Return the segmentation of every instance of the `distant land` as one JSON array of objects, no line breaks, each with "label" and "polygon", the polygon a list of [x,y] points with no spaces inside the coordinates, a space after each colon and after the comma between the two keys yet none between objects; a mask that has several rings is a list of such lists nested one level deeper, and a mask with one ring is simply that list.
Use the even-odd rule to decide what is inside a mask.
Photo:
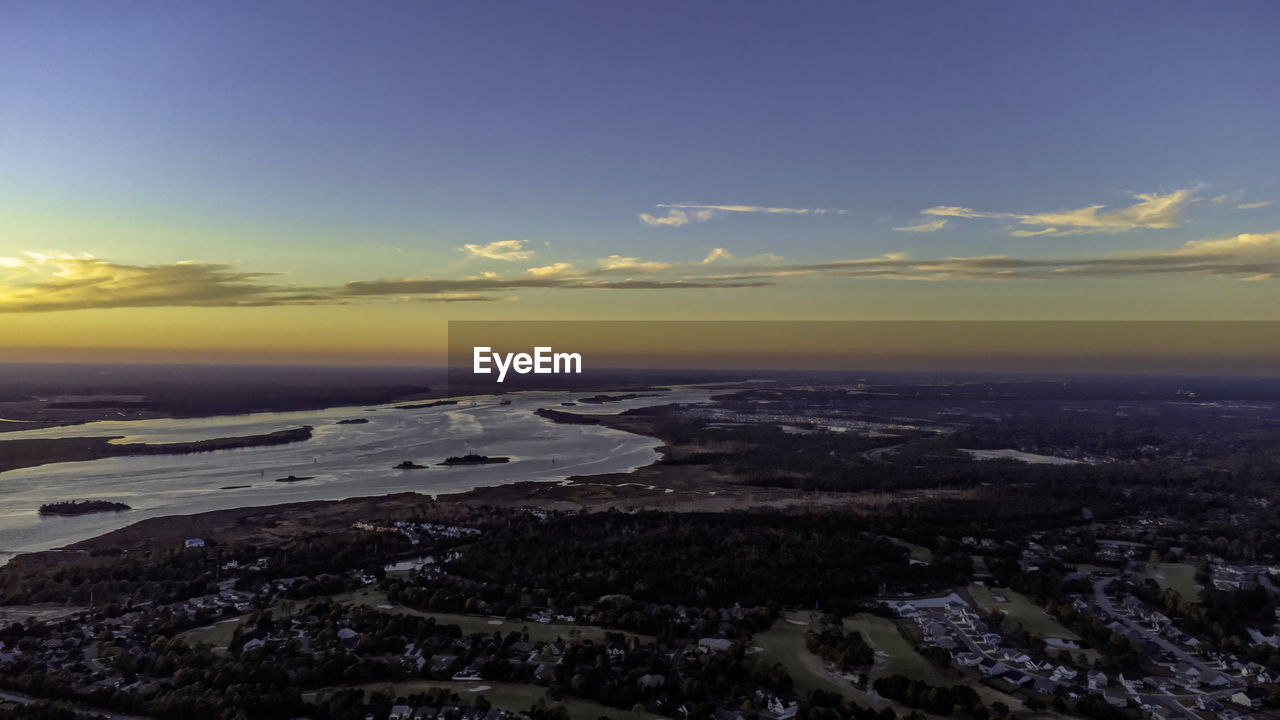
[{"label": "distant land", "polygon": [[98,437],[6,440],[0,441],[0,472],[52,463],[91,460],[121,456],[189,454],[221,450],[278,445],[309,440],[314,432],[311,426],[302,427],[249,436],[218,438],[193,442],[154,444],[138,443],[114,444],[110,441],[120,437]]}]

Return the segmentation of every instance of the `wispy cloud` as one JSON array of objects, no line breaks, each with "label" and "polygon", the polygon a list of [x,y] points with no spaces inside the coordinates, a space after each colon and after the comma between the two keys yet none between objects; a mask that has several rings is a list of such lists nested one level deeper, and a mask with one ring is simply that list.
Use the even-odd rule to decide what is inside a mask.
[{"label": "wispy cloud", "polygon": [[863,279],[915,281],[1055,281],[1079,277],[1170,276],[1220,277],[1255,283],[1280,278],[1280,230],[1192,240],[1171,248],[1095,254],[1028,257],[1004,255],[913,257],[904,252],[802,264],[783,264],[780,256],[765,254],[735,262],[728,251],[718,247],[699,260],[665,262],[615,254],[595,261],[561,261],[506,274],[489,271],[464,277],[412,277],[352,281],[337,287],[301,287],[274,283],[275,273],[244,271],[226,263],[192,262],[152,265],[128,265],[84,255],[30,253],[24,256],[6,257],[0,267],[0,312],[35,312],[136,307],[246,307],[425,301],[446,303],[510,301],[517,291],[664,290],[692,289],[721,290],[759,288],[817,278],[853,281]]},{"label": "wispy cloud", "polygon": [[666,216],[657,216],[647,213],[643,213],[639,214],[639,218],[645,223],[651,226],[660,227],[679,227],[684,225],[689,222],[688,214],[683,211],[675,209],[667,210]]},{"label": "wispy cloud", "polygon": [[1272,204],[1273,200],[1266,200],[1254,202],[1237,204],[1235,208],[1242,210],[1256,209],[1268,206]]},{"label": "wispy cloud", "polygon": [[720,260],[727,260],[733,257],[731,253],[726,249],[717,247],[711,250],[701,262],[703,264],[710,264]]},{"label": "wispy cloud", "polygon": [[1082,256],[1024,258],[1001,255],[915,259],[904,253],[892,253],[878,257],[809,264],[778,265],[765,268],[742,267],[736,272],[716,276],[724,281],[769,280],[776,281],[806,277],[865,279],[876,278],[931,281],[948,280],[996,281],[1001,280],[1052,280],[1061,278],[1154,275],[1183,275],[1233,277],[1240,280],[1258,281],[1280,276],[1280,234],[1279,230],[1267,233],[1249,233],[1226,237],[1189,241],[1174,249]]},{"label": "wispy cloud", "polygon": [[312,304],[330,300],[325,293],[312,288],[293,288],[263,283],[273,273],[236,271],[229,264],[182,262],[164,265],[130,265],[114,263],[87,255],[29,253],[27,258],[7,258],[3,265],[10,273],[0,285],[0,312],[33,312],[100,308],[181,306],[196,307],[240,307],[291,304]]},{"label": "wispy cloud", "polygon": [[474,244],[465,244],[459,249],[465,253],[467,259],[478,258],[505,261],[527,261],[534,255],[534,251],[523,249],[526,241],[522,239],[495,241],[484,245]]},{"label": "wispy cloud", "polygon": [[[567,262],[557,262],[552,264],[544,266],[528,268],[526,272],[535,277],[546,278],[565,275],[570,273],[574,270],[572,264]],[[495,273],[489,279],[494,279],[498,277]]]},{"label": "wispy cloud", "polygon": [[819,208],[805,208],[734,204],[664,203],[660,203],[655,206],[666,210],[666,215],[656,216],[649,213],[640,213],[638,217],[649,226],[679,227],[692,222],[704,222],[722,213],[749,213],[771,215],[815,215],[834,214],[843,215],[848,211],[841,209]]},{"label": "wispy cloud", "polygon": [[934,221],[927,221],[916,225],[897,227],[891,227],[892,230],[900,232],[925,233],[930,233],[938,231],[944,228],[949,223],[945,217]]},{"label": "wispy cloud", "polygon": [[1137,202],[1127,207],[1109,211],[1101,204],[1066,210],[1030,213],[1000,212],[981,211],[961,206],[936,206],[923,210],[922,214],[935,217],[972,219],[979,218],[1009,219],[1035,230],[1013,230],[1012,234],[1019,237],[1089,233],[1121,233],[1139,229],[1167,229],[1180,225],[1186,208],[1193,200],[1193,189],[1182,189],[1167,193],[1141,193],[1134,196]]},{"label": "wispy cloud", "polygon": [[602,272],[617,273],[650,273],[663,271],[672,267],[671,263],[651,261],[644,261],[634,257],[626,257],[615,254],[599,260],[598,263]]}]

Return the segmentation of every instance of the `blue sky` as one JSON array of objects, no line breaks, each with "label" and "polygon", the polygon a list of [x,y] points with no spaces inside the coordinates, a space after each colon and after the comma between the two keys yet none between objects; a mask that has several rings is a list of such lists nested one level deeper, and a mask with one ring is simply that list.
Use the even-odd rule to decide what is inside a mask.
[{"label": "blue sky", "polygon": [[[272,283],[315,289],[386,279],[461,278],[488,271],[512,278],[557,263],[600,269],[611,255],[632,259],[635,278],[673,271],[640,263],[697,264],[718,247],[742,267],[823,263],[901,254],[913,259],[1080,257],[1181,251],[1185,244],[1280,229],[1279,50],[1280,6],[1268,2],[879,3],[268,3],[0,3],[0,258],[36,252],[148,269],[182,261],[229,265],[238,273],[278,273]],[[1092,293],[1093,279],[1062,287],[970,288],[966,277],[934,277],[944,288],[897,288],[891,276],[851,282],[825,275],[801,281],[809,288],[688,290],[711,306],[772,306],[769,294],[853,301],[935,296],[1005,293],[1011,298]],[[1231,306],[1275,289],[1262,263],[1256,272],[1116,273],[1106,290],[1153,308],[1170,293]],[[1165,221],[1056,226],[1026,217],[1104,205],[1103,214],[1184,191]],[[582,302],[534,287],[501,310],[566,312]],[[640,217],[671,218],[672,203],[809,210],[806,214],[684,209],[684,224],[653,226]],[[522,259],[476,257],[461,247],[522,240]],[[657,300],[655,291],[623,290],[602,303],[652,302],[673,310],[686,300]],[[28,302],[47,280],[28,267],[11,288]],[[107,289],[81,308],[138,307],[136,297],[113,304]],[[1280,250],[1268,237],[1249,245],[1273,261]],[[936,207],[967,208],[966,215],[921,214]],[[173,307],[208,307],[208,298],[181,299]],[[517,297],[480,286],[475,297]]]}]

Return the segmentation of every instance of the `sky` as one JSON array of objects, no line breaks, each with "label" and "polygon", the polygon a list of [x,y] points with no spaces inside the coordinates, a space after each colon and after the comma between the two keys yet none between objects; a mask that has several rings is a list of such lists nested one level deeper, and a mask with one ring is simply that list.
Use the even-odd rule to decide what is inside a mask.
[{"label": "sky", "polygon": [[1271,2],[867,3],[83,2],[0,2],[0,360],[181,360],[411,363],[442,348],[449,320],[1280,320],[1280,45],[1280,7]]}]

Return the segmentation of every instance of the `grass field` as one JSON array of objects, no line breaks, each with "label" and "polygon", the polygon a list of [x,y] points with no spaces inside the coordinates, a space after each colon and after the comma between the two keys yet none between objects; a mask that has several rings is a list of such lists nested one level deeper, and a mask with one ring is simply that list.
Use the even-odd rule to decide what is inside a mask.
[{"label": "grass field", "polygon": [[[1030,634],[1040,637],[1053,637],[1079,641],[1079,636],[1052,619],[1041,609],[1024,596],[1009,589],[992,588],[982,585],[970,585],[968,589],[969,594],[982,610],[989,612],[997,610],[1005,612],[1011,620],[1017,621]],[[995,595],[1002,597],[1006,602],[997,602]]]},{"label": "grass field", "polygon": [[236,628],[247,619],[248,615],[233,618],[229,618],[208,626],[198,628],[181,633],[177,636],[189,645],[204,644],[210,645],[217,649],[226,649]]},{"label": "grass field", "polygon": [[[337,603],[364,605],[386,612],[436,618],[437,624],[459,625],[464,634],[484,633],[491,634],[495,631],[500,631],[504,634],[514,631],[523,632],[527,629],[531,642],[578,639],[590,639],[597,642],[603,640],[606,631],[598,626],[575,625],[555,623],[540,623],[529,621],[508,621],[502,618],[445,613],[425,612],[392,603],[383,592],[376,590],[359,591],[333,596],[332,600]],[[628,637],[637,637],[646,643],[654,638],[625,632]]]},{"label": "grass field", "polygon": [[865,614],[859,614],[845,621],[845,631],[854,630],[863,633],[877,652],[876,675],[900,674],[936,685],[948,685],[956,682],[954,677],[948,676],[918,653],[914,648],[899,632],[894,622],[886,618]]},{"label": "grass field", "polygon": [[791,676],[799,695],[803,695],[815,689],[837,693],[866,702],[866,695],[851,685],[834,677],[824,669],[821,659],[806,650],[804,635],[808,628],[808,612],[789,612],[766,632],[755,634],[752,643],[762,649],[755,658],[768,665],[781,664]]},{"label": "grass field", "polygon": [[[482,696],[497,708],[513,711],[525,711],[541,700],[545,700],[548,707],[563,706],[573,720],[595,720],[603,716],[623,720],[663,720],[663,716],[646,713],[623,711],[588,700],[567,697],[558,703],[551,700],[544,688],[536,685],[479,681],[440,681],[423,680],[395,683],[372,683],[349,686],[361,689],[368,693],[377,691],[386,692],[396,697],[403,697],[437,688],[446,688],[458,694],[464,706],[470,704],[476,696]],[[313,701],[317,695],[315,691],[303,694],[304,700]]]},{"label": "grass field", "polygon": [[1147,568],[1141,577],[1154,579],[1162,588],[1171,589],[1179,593],[1184,601],[1197,602],[1202,587],[1195,581],[1196,567],[1186,563],[1162,563]]},{"label": "grass field", "polygon": [[[602,641],[606,630],[596,626],[527,622],[509,622],[500,618],[444,613],[428,613],[392,603],[382,591],[370,589],[336,595],[329,597],[335,603],[367,606],[384,612],[436,618],[437,624],[459,626],[465,634],[501,632],[505,634],[514,631],[523,632],[527,630],[532,642],[549,642],[560,638],[566,640],[590,639],[597,642]],[[189,644],[205,643],[224,650],[237,626],[249,617],[245,615],[181,633],[179,637]],[[300,610],[306,603],[282,603],[271,609],[277,618]],[[627,637],[639,637],[643,643],[651,641],[651,637],[627,633]]]},{"label": "grass field", "polygon": [[911,559],[928,563],[932,563],[933,559],[933,554],[931,550],[925,547],[895,538],[887,538],[893,543],[909,550]]}]

